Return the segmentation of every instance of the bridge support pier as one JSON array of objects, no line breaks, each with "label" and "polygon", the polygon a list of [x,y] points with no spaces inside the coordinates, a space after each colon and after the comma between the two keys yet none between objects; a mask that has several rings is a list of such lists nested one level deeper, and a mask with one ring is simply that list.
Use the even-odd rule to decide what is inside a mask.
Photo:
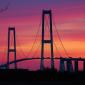
[{"label": "bridge support pier", "polygon": [[73,61],[75,62],[75,67],[74,71],[77,72],[78,72],[78,60]]},{"label": "bridge support pier", "polygon": [[65,63],[63,62],[65,62],[63,58],[60,58],[60,72],[65,72]]},{"label": "bridge support pier", "polygon": [[67,65],[66,63],[67,67],[67,72],[73,72],[73,69],[72,62],[69,58],[67,61]]},{"label": "bridge support pier", "polygon": [[83,70],[85,73],[85,61],[83,61]]}]

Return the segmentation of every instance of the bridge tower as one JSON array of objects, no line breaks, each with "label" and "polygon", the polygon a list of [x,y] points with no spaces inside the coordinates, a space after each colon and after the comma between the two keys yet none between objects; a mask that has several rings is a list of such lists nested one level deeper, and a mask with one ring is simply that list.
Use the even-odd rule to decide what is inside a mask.
[{"label": "bridge tower", "polygon": [[[16,39],[15,28],[13,27],[9,27],[8,32],[8,46],[7,59],[7,67],[9,70],[10,57],[11,57],[10,54],[12,51],[14,54],[14,62],[15,60],[14,64],[14,68],[17,69],[16,58]],[[10,48],[10,43],[11,41],[10,40],[11,32],[13,32],[13,42],[14,40],[13,44],[13,48]]]},{"label": "bridge tower", "polygon": [[[41,50],[41,60],[40,69],[43,70],[44,68],[44,44],[50,44],[51,48],[51,69],[54,69],[54,59],[53,46],[53,39],[52,26],[52,15],[51,10],[43,10],[42,17],[42,37]],[[45,24],[45,15],[49,15],[50,23],[50,38],[51,39],[47,40],[44,39],[45,35],[44,36],[45,32],[44,34],[45,30],[44,26]]]}]

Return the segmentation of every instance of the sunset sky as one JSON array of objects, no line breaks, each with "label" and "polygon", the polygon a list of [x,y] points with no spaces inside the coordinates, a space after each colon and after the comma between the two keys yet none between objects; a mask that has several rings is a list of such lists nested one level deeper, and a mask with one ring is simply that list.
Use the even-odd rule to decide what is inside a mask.
[{"label": "sunset sky", "polygon": [[[76,57],[85,57],[85,0],[0,0],[0,9],[2,9],[6,7],[8,4],[8,9],[0,13],[0,51],[0,61],[1,63],[5,63],[6,62],[7,52],[7,41],[8,27],[15,27],[16,31],[17,55],[17,59],[19,59],[29,57],[40,57],[41,49],[41,38],[42,20],[42,10],[44,9],[48,9],[52,10],[53,29],[53,39],[55,43],[54,48],[54,53],[55,57],[60,57],[60,55],[64,57],[69,57],[67,56]],[[39,61],[28,61],[30,62],[27,67],[31,67],[35,68],[39,67],[38,62],[39,64]],[[57,29],[63,44],[67,52],[68,56],[66,55],[59,39],[55,30],[54,22],[55,24]],[[45,50],[47,51],[45,55],[48,57],[50,52],[49,45],[47,45]],[[35,40],[36,33],[37,33],[36,45],[35,43],[34,47],[30,53],[30,50]],[[36,66],[30,66],[30,63],[33,64],[36,63]],[[58,50],[58,51],[56,50],[55,45],[57,46]],[[38,34],[37,32],[38,28],[39,29]],[[12,56],[11,61],[13,58]],[[47,21],[48,23],[48,18]],[[23,64],[22,67],[24,66]],[[37,48],[37,52],[36,50]],[[59,50],[59,54],[58,52]],[[46,28],[47,30],[47,27]],[[47,35],[48,37],[48,34]]]}]

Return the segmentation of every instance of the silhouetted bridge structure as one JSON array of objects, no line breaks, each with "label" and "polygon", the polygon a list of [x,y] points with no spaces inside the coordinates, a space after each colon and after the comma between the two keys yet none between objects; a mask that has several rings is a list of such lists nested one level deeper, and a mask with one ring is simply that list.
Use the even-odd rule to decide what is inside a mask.
[{"label": "silhouetted bridge structure", "polygon": [[[17,63],[20,62],[30,60],[41,60],[40,66],[40,70],[44,70],[44,59],[45,59],[48,60],[46,59],[51,59],[51,69],[55,69],[54,60],[60,60],[59,63],[60,61],[60,66],[59,70],[62,72],[66,71],[65,68],[65,64],[68,72],[74,72],[72,71],[77,72],[78,72],[79,67],[78,66],[78,62],[81,61],[83,62],[83,71],[85,71],[85,58],[73,58],[68,56],[68,58],[59,57],[61,58],[54,57],[53,48],[53,36],[52,32],[53,34],[52,29],[52,15],[51,10],[43,10],[42,17],[42,35],[41,50],[41,56],[39,59],[38,57],[34,58],[25,58],[17,60],[16,57],[16,35],[15,28],[14,27],[10,27],[8,30],[8,50],[7,59],[7,63],[5,64],[0,65],[0,67],[1,69],[6,68],[4,69],[9,69],[9,65],[12,64],[14,64],[14,69],[19,69],[17,67]],[[45,19],[44,21],[45,15],[49,15],[50,23],[49,21],[50,27],[50,33],[49,31],[50,35],[50,39],[49,40],[45,40],[44,37],[45,37],[44,33],[45,29],[44,24],[45,26]],[[51,58],[47,57],[47,58],[44,57],[44,46],[45,44],[49,44],[51,47],[50,46],[51,50]],[[14,41],[13,44],[14,42],[14,47],[12,50],[10,47],[10,33],[13,32],[14,38],[13,36]],[[10,56],[9,56],[12,51],[14,54],[14,61],[11,61],[10,63]],[[59,36],[58,31],[57,33],[59,38],[64,49],[66,54],[67,54],[67,53],[65,49]],[[74,63],[74,69],[73,71],[73,67],[72,60]]]},{"label": "silhouetted bridge structure", "polygon": [[[83,71],[85,71],[85,58],[64,58],[60,57],[62,58],[54,58],[52,59],[58,60],[60,60],[60,71],[62,72],[66,71],[70,72],[74,72],[75,71],[78,72],[78,62],[81,61],[83,62]],[[40,60],[42,58],[24,58],[22,59],[21,59],[14,61],[9,62],[9,64],[12,64],[16,62],[16,63],[30,60]],[[5,66],[5,68],[9,65],[7,64],[2,64],[4,65],[0,65],[0,68],[4,68]],[[65,63],[66,61],[67,70],[65,70]],[[75,64],[74,65],[74,69],[73,71],[73,67],[72,60]],[[50,59],[52,58],[44,58],[44,59],[48,60],[46,59]]]}]

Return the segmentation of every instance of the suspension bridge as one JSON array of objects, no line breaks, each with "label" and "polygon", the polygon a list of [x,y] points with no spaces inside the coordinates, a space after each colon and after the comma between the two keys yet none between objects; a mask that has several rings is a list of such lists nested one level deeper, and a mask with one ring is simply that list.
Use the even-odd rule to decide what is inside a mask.
[{"label": "suspension bridge", "polygon": [[[51,60],[51,69],[55,69],[54,59],[55,60],[59,60],[60,62],[60,66],[59,70],[62,72],[66,71],[65,70],[65,64],[66,62],[66,67],[68,72],[78,71],[79,68],[78,63],[80,61],[84,62],[83,63],[83,71],[85,71],[85,58],[73,58],[68,55],[67,51],[64,46],[59,34],[55,23],[54,21],[53,23],[52,14],[51,10],[43,10],[42,15],[42,35],[41,39],[42,37],[41,44],[41,55],[40,57],[36,57],[36,59],[33,55],[33,57],[30,57],[26,56],[22,51],[23,55],[27,58],[19,59],[17,61],[16,51],[17,53],[16,48],[16,44],[17,46],[16,39],[16,32],[15,27],[9,27],[8,32],[8,43],[7,58],[7,63],[3,64],[0,65],[1,70],[2,69],[4,68],[7,69],[11,69],[8,67],[12,64],[14,64],[14,69],[18,69],[17,64],[19,62],[33,60],[38,60],[42,61],[40,63],[40,70],[44,70],[44,60]],[[58,48],[53,39],[53,28],[52,30],[53,25],[55,26],[55,30],[61,44],[63,48],[65,53],[67,56],[67,58],[63,58],[59,52],[58,49]],[[50,30],[49,29],[50,39],[45,39],[45,17],[46,15],[49,16],[49,26],[48,26]],[[45,59],[44,52],[44,46],[45,44],[49,44],[50,45],[51,53],[51,59],[50,57],[46,57]],[[13,32],[13,42],[14,48],[10,48],[10,42],[11,32]],[[33,50],[34,46],[36,43],[36,39],[38,35],[39,29],[40,29],[40,27],[37,31],[34,42],[33,43],[32,47],[29,52],[29,53]],[[53,43],[55,47],[60,56],[58,59],[58,57],[54,57],[54,52]],[[14,61],[10,61],[10,53],[13,52],[14,54]],[[74,71],[73,68],[73,64],[74,66]],[[38,48],[37,49],[40,47],[38,46],[37,46]],[[74,62],[74,64],[71,63]]]}]

